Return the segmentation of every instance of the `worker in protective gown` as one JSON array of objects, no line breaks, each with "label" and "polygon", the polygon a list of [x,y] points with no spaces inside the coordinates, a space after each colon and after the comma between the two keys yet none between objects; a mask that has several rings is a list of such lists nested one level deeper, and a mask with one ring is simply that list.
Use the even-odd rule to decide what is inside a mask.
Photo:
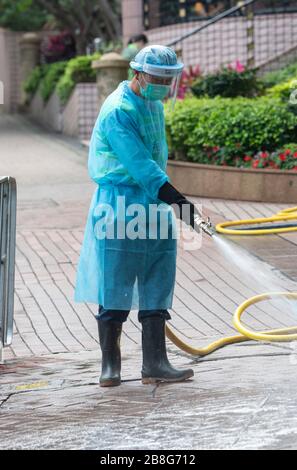
[{"label": "worker in protective gown", "polygon": [[99,304],[97,317],[100,347],[102,351],[101,374],[99,381],[101,386],[115,386],[121,384],[121,363],[120,340],[123,324],[127,319],[130,310],[138,310],[138,319],[142,325],[142,348],[143,352],[142,383],[154,383],[158,381],[174,382],[189,379],[194,374],[192,369],[180,370],[173,367],[167,359],[165,340],[165,321],[171,318],[168,311],[172,306],[176,267],[177,240],[173,204],[177,207],[186,206],[179,217],[194,228],[195,206],[173,187],[166,172],[168,153],[165,133],[164,110],[162,100],[169,96],[175,100],[178,83],[183,67],[173,50],[164,46],[155,45],[143,48],[129,64],[134,71],[134,79],[121,82],[115,91],[109,95],[103,104],[92,132],[89,153],[88,168],[90,176],[97,185],[91,202],[78,265],[74,300],[78,302],[89,302]]}]

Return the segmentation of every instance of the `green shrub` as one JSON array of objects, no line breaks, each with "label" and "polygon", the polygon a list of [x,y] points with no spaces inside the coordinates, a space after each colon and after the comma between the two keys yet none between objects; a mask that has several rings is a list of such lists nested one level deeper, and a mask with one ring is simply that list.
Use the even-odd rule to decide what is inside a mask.
[{"label": "green shrub", "polygon": [[46,74],[49,66],[50,65],[46,64],[44,65],[38,66],[33,69],[25,81],[24,80],[23,87],[24,91],[30,96],[34,95],[34,94],[37,90],[42,80]]},{"label": "green shrub", "polygon": [[273,98],[279,99],[283,101],[287,105],[289,110],[293,113],[297,115],[297,77],[288,81],[277,85],[267,90],[267,95]]},{"label": "green shrub", "polygon": [[291,95],[293,90],[297,88],[297,74],[296,77],[285,82],[279,84],[272,87],[267,90],[267,95],[272,97],[275,98],[283,100],[287,102],[289,101]]},{"label": "green shrub", "polygon": [[77,83],[94,82],[96,81],[96,74],[95,70],[91,68],[92,61],[100,58],[100,54],[98,53],[92,55],[86,56],[79,56],[69,61],[63,75],[59,80],[57,86],[57,92],[60,98],[62,103],[65,104],[69,98],[74,88]]},{"label": "green shrub", "polygon": [[166,117],[168,141],[171,157],[202,163],[208,163],[209,151],[215,149],[220,152],[217,157],[222,159],[220,164],[234,165],[234,158],[241,158],[248,154],[254,154],[260,151],[273,151],[288,142],[292,142],[296,139],[297,123],[297,118],[293,113],[289,112],[286,105],[278,100],[263,97],[255,99],[238,98],[233,99],[219,98],[205,99],[190,98],[177,102],[174,113],[170,113],[166,107]]},{"label": "green shrub", "polygon": [[206,96],[210,97],[214,97],[218,96],[231,98],[240,96],[251,97],[258,95],[261,91],[261,84],[257,78],[254,70],[245,70],[241,72],[228,68],[224,68],[219,72],[214,74],[210,74],[200,78],[194,82],[191,88],[194,95],[198,97]]},{"label": "green shrub", "polygon": [[261,80],[266,88],[270,88],[283,82],[286,82],[295,77],[297,77],[297,63],[294,63],[280,70],[272,72],[270,72],[264,75]]},{"label": "green shrub", "polygon": [[53,63],[48,66],[47,72],[44,77],[41,81],[40,90],[42,98],[46,102],[54,91],[58,81],[65,71],[67,65],[67,61],[62,61]]}]

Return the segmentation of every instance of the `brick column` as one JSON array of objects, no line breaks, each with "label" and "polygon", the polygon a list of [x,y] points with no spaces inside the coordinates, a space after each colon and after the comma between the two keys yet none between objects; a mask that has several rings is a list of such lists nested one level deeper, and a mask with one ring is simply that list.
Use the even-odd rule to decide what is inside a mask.
[{"label": "brick column", "polygon": [[97,78],[98,100],[100,109],[103,102],[107,97],[111,93],[115,90],[121,81],[126,80],[128,75],[129,61],[125,60],[118,53],[112,52],[103,55],[100,60],[93,61],[92,66],[96,71]]},{"label": "brick column", "polygon": [[254,5],[252,4],[247,7],[246,15],[247,29],[247,67],[250,68],[254,68],[255,66],[255,35],[254,24],[255,20],[254,13]]},{"label": "brick column", "polygon": [[[20,47],[21,69],[21,82],[23,83],[27,78],[30,73],[35,66],[39,64],[40,52],[40,44],[41,40],[37,33],[30,32],[23,35],[20,40]],[[26,97],[22,87],[20,101],[21,106],[25,103]]]},{"label": "brick column", "polygon": [[132,35],[142,33],[144,28],[143,21],[143,0],[122,0],[122,14],[123,36],[123,41],[126,46],[128,40]]}]

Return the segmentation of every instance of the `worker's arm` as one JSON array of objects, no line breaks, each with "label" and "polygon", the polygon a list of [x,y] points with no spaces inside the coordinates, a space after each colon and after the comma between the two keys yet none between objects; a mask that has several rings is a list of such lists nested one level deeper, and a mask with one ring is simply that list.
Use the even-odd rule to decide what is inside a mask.
[{"label": "worker's arm", "polygon": [[197,209],[196,209],[195,205],[186,198],[172,186],[169,182],[165,182],[160,188],[158,194],[158,198],[162,201],[170,205],[176,205],[176,215],[182,220],[193,228],[194,228],[194,216],[197,215],[201,216]]},{"label": "worker's arm", "polygon": [[139,134],[136,124],[126,111],[116,108],[105,117],[102,122],[102,129],[110,146],[120,161],[134,180],[144,189],[151,198],[157,201],[159,189],[169,179],[168,175],[164,172],[154,159],[144,144]]}]

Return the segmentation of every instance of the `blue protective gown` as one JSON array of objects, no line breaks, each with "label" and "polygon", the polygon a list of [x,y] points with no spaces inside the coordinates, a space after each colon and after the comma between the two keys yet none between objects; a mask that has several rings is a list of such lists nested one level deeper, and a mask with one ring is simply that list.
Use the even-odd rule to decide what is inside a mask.
[{"label": "blue protective gown", "polygon": [[[148,101],[137,95],[129,88],[129,81],[123,81],[113,93],[103,103],[92,133],[89,152],[88,168],[90,176],[97,185],[92,198],[78,264],[74,298],[75,302],[89,302],[101,305],[106,309],[137,310],[169,309],[172,305],[176,268],[176,226],[172,208],[158,199],[159,188],[167,181],[171,181],[166,173],[168,153],[165,131],[164,110],[162,101]],[[103,220],[107,224],[112,220],[109,216],[108,209],[104,212],[103,208],[111,207],[114,214],[112,226],[116,229],[117,223],[124,222],[125,227],[133,218],[132,213],[123,214],[131,204],[141,203],[146,215],[139,224],[137,233],[143,234],[133,239],[127,237],[99,238],[97,228]],[[160,235],[160,217],[152,221],[148,217],[149,204],[158,204],[159,214],[166,215],[168,222],[168,235]],[[153,229],[154,236],[149,237],[148,232]],[[122,196],[120,209],[118,196]]]}]

